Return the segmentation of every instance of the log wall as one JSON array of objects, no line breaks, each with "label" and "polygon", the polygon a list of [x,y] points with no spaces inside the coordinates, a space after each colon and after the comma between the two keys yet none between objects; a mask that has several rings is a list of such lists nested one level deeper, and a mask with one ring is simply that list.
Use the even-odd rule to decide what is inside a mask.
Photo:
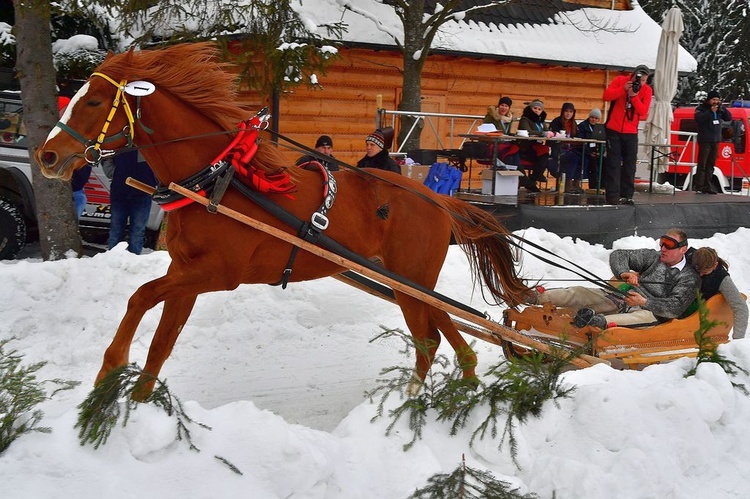
[{"label": "log wall", "polygon": [[[382,107],[389,110],[396,110],[400,99],[402,82],[400,53],[394,51],[355,49],[342,49],[339,56],[318,79],[323,88],[311,89],[300,87],[280,97],[279,132],[312,147],[320,134],[328,134],[333,138],[335,157],[347,162],[356,162],[364,153],[364,137],[376,128],[377,97],[382,95]],[[485,115],[488,106],[496,104],[500,96],[507,95],[513,99],[513,111],[519,117],[525,102],[538,98],[544,101],[549,120],[557,116],[563,102],[572,101],[577,109],[577,118],[584,119],[592,107],[603,109],[602,94],[609,80],[615,76],[607,71],[531,63],[508,62],[475,58],[434,55],[429,58],[422,75],[423,111],[454,114]],[[449,142],[449,124],[443,120],[436,124],[444,148],[456,148],[459,144]],[[421,149],[439,148],[439,143],[427,128],[422,134]],[[250,92],[242,92],[239,99],[258,108],[269,104]],[[466,133],[471,123],[465,120],[455,133]],[[289,158],[297,158],[298,152],[289,152]]]}]

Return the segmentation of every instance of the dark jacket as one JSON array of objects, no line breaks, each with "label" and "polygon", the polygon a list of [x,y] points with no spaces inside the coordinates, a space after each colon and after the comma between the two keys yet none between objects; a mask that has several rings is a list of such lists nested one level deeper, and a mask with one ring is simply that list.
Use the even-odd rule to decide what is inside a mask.
[{"label": "dark jacket", "polygon": [[523,111],[522,116],[519,122],[518,130],[526,130],[529,132],[529,136],[545,136],[547,130],[546,119],[547,115],[545,111],[542,111],[539,116],[532,110],[530,106],[526,106]]},{"label": "dark jacket", "polygon": [[682,270],[670,267],[661,261],[659,251],[646,249],[637,249],[633,250],[614,250],[610,256],[610,267],[617,278],[623,273],[631,270],[639,273],[639,280],[642,284],[637,289],[648,300],[644,308],[650,311],[660,320],[670,319],[680,317],[683,313],[696,298],[696,293],[700,285],[700,277],[690,264],[686,263]]},{"label": "dark jacket", "polygon": [[[330,171],[338,171],[339,169],[334,156],[332,155],[329,157],[333,160],[326,160],[321,158],[325,156],[321,154],[320,157],[309,154],[301,157],[295,162],[295,165],[300,166],[310,162],[315,161],[320,163],[324,166]],[[317,167],[313,168],[307,167],[303,167],[306,169],[317,170]]]},{"label": "dark jacket", "polygon": [[89,163],[83,167],[74,171],[71,180],[71,188],[73,192],[78,191],[83,189],[89,178],[91,173],[92,167]]},{"label": "dark jacket", "polygon": [[389,153],[387,149],[382,149],[379,153],[372,157],[365,156],[357,162],[357,168],[375,168],[395,172],[401,174],[401,169],[397,162],[389,156]]},{"label": "dark jacket", "polygon": [[112,179],[110,189],[110,198],[114,200],[121,199],[132,199],[144,196],[150,197],[149,195],[137,189],[127,185],[125,182],[128,177],[131,177],[150,186],[156,186],[158,183],[153,172],[146,161],[143,158],[138,151],[134,150],[116,155],[114,160],[110,159],[103,161],[102,164],[106,175]]},{"label": "dark jacket", "polygon": [[695,120],[697,125],[697,129],[698,134],[697,138],[698,142],[711,143],[717,143],[721,141],[721,121],[731,121],[732,117],[728,110],[720,105],[716,113],[712,112],[710,105],[704,103],[696,107],[695,112]]}]

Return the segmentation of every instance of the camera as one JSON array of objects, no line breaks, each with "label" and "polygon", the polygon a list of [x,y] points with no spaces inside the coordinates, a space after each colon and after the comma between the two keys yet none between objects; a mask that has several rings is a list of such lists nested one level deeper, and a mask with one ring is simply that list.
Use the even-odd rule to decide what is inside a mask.
[{"label": "camera", "polygon": [[641,81],[642,73],[636,73],[635,76],[635,80],[633,81],[632,90],[634,93],[638,93],[640,91],[641,87]]}]

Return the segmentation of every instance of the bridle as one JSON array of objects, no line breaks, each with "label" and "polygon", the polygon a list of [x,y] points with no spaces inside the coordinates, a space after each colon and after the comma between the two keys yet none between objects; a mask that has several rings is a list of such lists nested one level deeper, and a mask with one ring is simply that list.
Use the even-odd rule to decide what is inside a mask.
[{"label": "bridle", "polygon": [[[137,93],[138,87],[134,87],[136,92],[128,92],[129,88],[135,84],[144,82],[133,82],[129,84],[127,80],[123,79],[119,83],[103,73],[95,72],[91,76],[99,76],[115,86],[117,90],[110,110],[101,131],[96,139],[87,139],[81,134],[60,120],[56,126],[69,134],[85,146],[84,159],[91,164],[96,164],[103,158],[114,155],[116,151],[102,149],[103,144],[124,138],[127,140],[127,147],[133,147],[134,143],[136,121],[148,135],[154,132],[140,121],[141,113],[140,99],[142,95],[147,95],[153,91],[153,85],[149,84],[149,89],[140,88],[141,91],[145,90],[149,93]],[[120,132],[111,136],[106,135],[115,114],[121,105],[126,115],[128,123]],[[136,111],[134,114],[125,94],[130,93],[136,97]]]}]

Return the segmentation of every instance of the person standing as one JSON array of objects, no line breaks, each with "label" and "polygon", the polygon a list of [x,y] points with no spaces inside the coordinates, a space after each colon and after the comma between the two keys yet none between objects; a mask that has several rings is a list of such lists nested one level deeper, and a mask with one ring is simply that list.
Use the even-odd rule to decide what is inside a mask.
[{"label": "person standing", "polygon": [[610,102],[608,118],[606,123],[607,159],[602,179],[606,194],[607,204],[633,204],[633,196],[635,189],[635,177],[638,143],[638,128],[639,122],[647,119],[653,93],[652,89],[647,83],[650,71],[646,66],[640,65],[629,75],[621,75],[615,78],[603,93],[603,99]]},{"label": "person standing", "polygon": [[143,192],[126,184],[126,178],[131,177],[150,186],[156,186],[158,183],[149,165],[137,150],[131,150],[118,155],[114,159],[108,158],[101,163],[106,175],[111,178],[110,193],[110,199],[111,211],[108,249],[111,249],[124,239],[125,231],[129,221],[128,242],[128,251],[137,255],[141,254],[143,248],[146,228],[152,203],[150,195]]},{"label": "person standing", "polygon": [[390,157],[388,149],[386,147],[386,141],[385,136],[381,130],[376,130],[368,135],[365,140],[365,146],[366,152],[365,156],[358,161],[357,168],[375,168],[390,171],[401,174],[401,168],[394,159]]},{"label": "person standing", "polygon": [[90,164],[86,164],[85,166],[74,171],[71,180],[71,186],[73,193],[74,206],[77,217],[79,220],[85,210],[87,199],[84,189],[85,185],[88,181],[92,168]]},{"label": "person standing", "polygon": [[721,140],[722,121],[731,121],[732,117],[728,110],[723,106],[718,92],[710,91],[703,103],[696,107],[694,115],[698,130],[697,140],[699,149],[697,168],[693,181],[693,190],[707,194],[716,194],[711,185],[711,180],[713,176],[713,171],[718,153],[718,144]]},{"label": "person standing", "polygon": [[[315,149],[319,154],[317,155],[307,154],[300,157],[295,163],[297,165],[307,169],[306,164],[314,161],[320,163],[330,171],[338,171],[339,168],[332,153],[333,147],[333,143],[331,137],[327,135],[322,135],[316,140]],[[331,160],[325,159],[325,158],[330,156]],[[316,167],[312,169],[318,169]]]}]

